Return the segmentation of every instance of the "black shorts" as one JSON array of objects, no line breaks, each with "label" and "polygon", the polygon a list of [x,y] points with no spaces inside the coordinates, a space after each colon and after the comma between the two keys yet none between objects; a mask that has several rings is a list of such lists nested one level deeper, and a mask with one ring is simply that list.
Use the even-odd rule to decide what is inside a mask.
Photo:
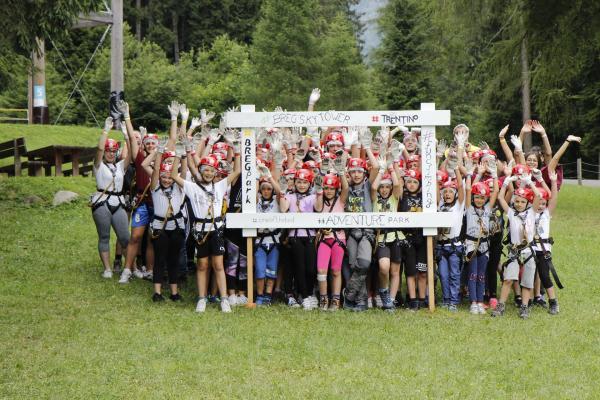
[{"label": "black shorts", "polygon": [[225,245],[223,236],[220,232],[213,231],[208,234],[208,236],[202,244],[198,244],[196,241],[197,258],[203,258],[211,256],[217,256],[225,254]]},{"label": "black shorts", "polygon": [[384,258],[389,258],[391,262],[400,264],[402,257],[402,249],[400,243],[401,242],[397,240],[393,242],[379,243],[376,249],[376,254],[377,260]]},{"label": "black shorts", "polygon": [[421,244],[413,245],[409,246],[404,249],[403,256],[405,263],[405,276],[409,277],[416,275],[417,271],[422,272],[427,272],[427,248],[425,243],[419,243]]}]

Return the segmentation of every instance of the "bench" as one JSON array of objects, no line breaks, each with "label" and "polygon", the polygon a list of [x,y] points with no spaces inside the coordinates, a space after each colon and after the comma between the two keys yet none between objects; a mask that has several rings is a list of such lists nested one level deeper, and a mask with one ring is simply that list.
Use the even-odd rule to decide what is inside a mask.
[{"label": "bench", "polygon": [[11,157],[13,157],[13,163],[5,166],[0,167],[0,173],[4,173],[10,176],[21,176],[23,169],[28,169],[29,176],[39,176],[43,174],[42,168],[46,165],[46,161],[38,161],[30,160],[22,162],[20,157],[27,157],[28,154],[25,142],[25,138],[21,137],[0,143],[0,160]]}]

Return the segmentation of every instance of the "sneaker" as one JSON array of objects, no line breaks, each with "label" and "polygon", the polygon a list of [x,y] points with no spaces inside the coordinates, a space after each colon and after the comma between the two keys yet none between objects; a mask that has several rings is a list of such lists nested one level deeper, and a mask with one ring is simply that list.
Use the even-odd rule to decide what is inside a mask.
[{"label": "sneaker", "polygon": [[375,296],[375,304],[377,308],[383,308],[383,302],[382,298],[380,294],[379,294]]},{"label": "sneaker", "polygon": [[535,305],[539,306],[543,308],[547,308],[548,306],[546,302],[543,297],[539,296],[538,296],[534,298],[533,303]]},{"label": "sneaker", "polygon": [[161,302],[165,301],[165,299],[162,294],[158,293],[154,293],[152,297],[152,301],[155,302]]},{"label": "sneaker", "polygon": [[356,307],[356,302],[351,300],[347,297],[345,295],[344,299],[343,308],[347,310],[354,311],[354,310]]},{"label": "sneaker", "polygon": [[340,307],[340,299],[338,298],[333,298],[329,304],[327,310],[330,311],[335,312],[333,311],[338,311]]},{"label": "sneaker", "polygon": [[220,303],[221,307],[221,311],[225,313],[231,313],[232,311],[231,306],[229,302],[228,297],[223,297],[225,298],[222,298]]},{"label": "sneaker", "polygon": [[385,310],[391,311],[394,309],[394,305],[392,300],[388,289],[380,289],[377,297],[380,299],[381,304],[380,308],[384,309]]},{"label": "sneaker", "polygon": [[314,296],[309,296],[309,298],[311,302],[311,307],[314,309],[318,308],[320,303],[319,299],[316,296],[312,295]]},{"label": "sneaker", "polygon": [[147,272],[144,272],[143,275],[143,279],[149,281],[153,281],[153,272],[151,271]]},{"label": "sneaker", "polygon": [[352,311],[359,312],[363,312],[368,310],[368,302],[362,301],[364,302],[356,303],[356,304]]},{"label": "sneaker", "polygon": [[272,298],[272,296],[267,294],[266,293],[263,297],[263,306],[271,306]]},{"label": "sneaker", "polygon": [[248,298],[244,295],[237,295],[236,300],[236,305],[246,305],[248,302]]},{"label": "sneaker", "polygon": [[409,310],[412,312],[417,312],[419,308],[419,304],[418,300],[414,299],[411,299],[408,303]]},{"label": "sneaker", "polygon": [[258,306],[262,306],[264,301],[264,297],[261,295],[257,295],[256,300],[256,305]]},{"label": "sneaker", "polygon": [[208,295],[207,298],[208,303],[216,303],[220,302],[220,300],[219,296],[213,295]]},{"label": "sneaker", "polygon": [[553,315],[557,315],[559,312],[559,306],[557,301],[555,300],[550,300],[550,306],[548,312],[549,314]]},{"label": "sneaker", "polygon": [[170,298],[171,301],[176,302],[181,302],[183,300],[181,295],[178,293],[176,294],[171,294],[169,298]]},{"label": "sneaker", "polygon": [[505,304],[503,303],[498,302],[497,306],[494,309],[491,314],[492,317],[496,317],[503,316],[505,311]]},{"label": "sneaker", "polygon": [[530,310],[528,306],[526,305],[521,305],[520,309],[519,310],[519,317],[523,319],[528,319],[530,314]]},{"label": "sneaker", "polygon": [[497,298],[493,297],[489,299],[489,307],[493,310],[495,309],[498,303],[498,302]]},{"label": "sneaker", "polygon": [[369,309],[373,308],[373,299],[372,297],[368,297],[367,304],[367,308]]},{"label": "sneaker", "polygon": [[119,283],[124,284],[130,283],[129,282],[129,280],[132,274],[131,270],[127,268],[125,268],[121,274],[119,281]]},{"label": "sneaker", "polygon": [[302,306],[304,310],[309,311],[313,309],[313,303],[310,297],[311,296],[304,298],[302,302]]},{"label": "sneaker", "polygon": [[205,312],[207,304],[207,299],[205,298],[200,298],[197,303],[196,310],[194,310],[198,313],[202,313]]},{"label": "sneaker", "polygon": [[522,303],[522,297],[520,296],[515,296],[514,300],[515,304],[515,306],[520,308],[520,307]]},{"label": "sneaker", "polygon": [[102,274],[102,277],[108,279],[112,278],[113,274],[111,270],[104,270]]},{"label": "sneaker", "polygon": [[451,305],[448,305],[448,310],[449,312],[453,312],[453,313],[458,311],[458,309],[457,305],[453,304],[449,304]]},{"label": "sneaker", "polygon": [[113,263],[113,269],[116,274],[120,274],[122,271],[122,263],[121,259],[115,259]]},{"label": "sneaker", "polygon": [[232,306],[234,306],[238,305],[237,300],[237,296],[234,294],[230,295],[228,297],[229,304]]},{"label": "sneaker", "polygon": [[477,315],[479,314],[479,305],[474,303],[470,305],[470,314]]},{"label": "sneaker", "polygon": [[287,301],[287,305],[292,308],[299,308],[300,306],[300,305],[297,301],[293,296],[289,296]]},{"label": "sneaker", "polygon": [[478,304],[479,312],[479,314],[484,315],[487,313],[486,310],[486,309],[483,304]]},{"label": "sneaker", "polygon": [[319,305],[320,310],[325,311],[327,311],[329,303],[327,296],[323,296],[320,298]]},{"label": "sneaker", "polygon": [[143,279],[145,275],[145,273],[139,269],[135,269],[133,272],[134,277],[139,279]]}]

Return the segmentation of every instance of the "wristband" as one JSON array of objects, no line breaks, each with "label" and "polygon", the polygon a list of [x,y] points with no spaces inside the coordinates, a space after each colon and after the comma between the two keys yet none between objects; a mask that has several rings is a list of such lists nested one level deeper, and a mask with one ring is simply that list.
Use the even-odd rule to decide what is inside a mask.
[{"label": "wristband", "polygon": [[126,121],[131,119],[130,116],[124,116],[124,120]]},{"label": "wristband", "polygon": [[501,137],[499,141],[502,142],[506,142],[506,140],[503,136],[502,139]]}]

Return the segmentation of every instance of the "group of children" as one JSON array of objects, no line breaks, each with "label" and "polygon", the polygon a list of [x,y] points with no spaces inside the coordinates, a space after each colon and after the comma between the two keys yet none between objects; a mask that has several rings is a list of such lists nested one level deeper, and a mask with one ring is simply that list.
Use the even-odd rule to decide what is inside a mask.
[{"label": "group of children", "polygon": [[[222,312],[231,312],[233,305],[246,303],[247,255],[246,241],[239,229],[226,228],[226,213],[241,211],[240,132],[225,127],[224,119],[218,130],[208,127],[213,114],[204,111],[188,125],[189,111],[185,105],[174,102],[169,106],[172,121],[168,140],[133,129],[127,103],[120,101],[124,149],[106,135],[115,122],[108,118],[99,145],[94,169],[98,188],[90,201],[99,236],[99,253],[104,266],[103,277],[112,277],[108,245],[111,224],[116,231],[120,249],[127,251],[119,282],[127,283],[132,276],[151,278],[154,283],[153,302],[165,301],[162,292],[166,274],[172,301],[182,301],[177,285],[188,272],[195,270],[198,291],[197,312],[204,312],[211,298],[219,298]],[[441,290],[442,307],[456,312],[460,303],[468,298],[471,314],[504,315],[511,288],[522,319],[528,317],[533,303],[547,308],[552,315],[559,312],[554,284],[562,287],[552,263],[550,219],[557,202],[562,175],[558,162],[570,143],[581,139],[571,135],[554,156],[544,130],[538,121],[526,121],[519,135],[510,136],[514,151],[507,144],[508,125],[499,134],[505,162],[484,142],[477,146],[469,143],[469,128],[463,124],[455,126],[451,143],[437,142],[439,211],[452,213],[452,226],[440,230],[435,242],[436,271]],[[367,127],[312,128],[305,131],[297,128],[261,129],[257,136],[257,213],[421,212],[422,207],[421,184],[420,129],[400,127],[379,129],[374,135]],[[258,229],[253,248],[256,304],[264,307],[279,298],[289,306],[334,311],[341,308],[361,312],[373,306],[391,311],[403,305],[414,312],[427,304],[427,247],[421,228],[377,229],[343,229],[333,226],[322,229]],[[525,136],[538,133],[543,146],[524,153],[521,146]],[[321,94],[317,88],[310,94],[308,110],[312,111]],[[145,258],[146,272],[136,267],[135,258]],[[402,297],[402,270],[407,283]],[[498,275],[502,281],[499,297],[497,291]],[[131,234],[126,230],[131,212]],[[128,174],[135,177],[135,184],[129,184]],[[134,188],[128,202],[128,187]]]}]

